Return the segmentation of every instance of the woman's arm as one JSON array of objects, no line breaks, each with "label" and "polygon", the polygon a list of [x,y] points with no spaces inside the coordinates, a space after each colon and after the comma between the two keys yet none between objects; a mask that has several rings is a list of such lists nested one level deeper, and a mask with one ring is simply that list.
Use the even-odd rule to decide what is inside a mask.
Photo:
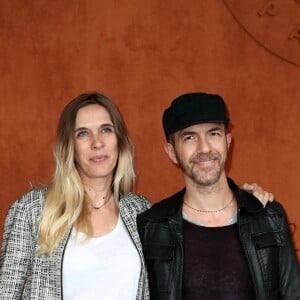
[{"label": "woman's arm", "polygon": [[21,199],[15,202],[9,210],[5,221],[2,247],[0,263],[0,300],[7,300],[11,299],[14,300],[21,299],[24,286],[26,279],[28,268],[31,262],[31,257],[34,247],[34,243],[32,238],[32,234],[37,231],[33,229],[30,215],[26,206],[26,194]]}]

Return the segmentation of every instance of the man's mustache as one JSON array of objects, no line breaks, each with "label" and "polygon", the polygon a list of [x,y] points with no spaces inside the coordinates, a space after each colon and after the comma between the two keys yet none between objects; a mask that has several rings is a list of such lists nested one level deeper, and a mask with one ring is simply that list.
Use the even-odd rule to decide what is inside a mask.
[{"label": "man's mustache", "polygon": [[211,152],[205,153],[199,153],[192,157],[189,162],[192,163],[198,163],[205,162],[211,160],[220,160],[220,154],[213,152],[209,151]]}]

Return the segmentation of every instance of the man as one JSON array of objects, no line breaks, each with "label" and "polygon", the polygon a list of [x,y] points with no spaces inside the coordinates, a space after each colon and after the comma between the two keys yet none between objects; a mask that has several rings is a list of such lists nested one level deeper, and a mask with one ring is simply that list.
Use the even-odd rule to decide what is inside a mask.
[{"label": "man", "polygon": [[228,130],[229,119],[223,99],[217,95],[201,93],[181,94],[163,114],[163,126],[167,140],[165,150],[171,161],[181,168],[186,185],[183,190],[156,204],[149,210],[138,216],[138,225],[149,275],[150,293],[151,299],[159,300],[234,299],[260,299],[300,299],[300,277],[299,268],[294,250],[284,209],[277,201],[269,202],[265,209],[254,196],[238,188],[232,180],[226,177],[225,166],[231,141],[231,135]]}]

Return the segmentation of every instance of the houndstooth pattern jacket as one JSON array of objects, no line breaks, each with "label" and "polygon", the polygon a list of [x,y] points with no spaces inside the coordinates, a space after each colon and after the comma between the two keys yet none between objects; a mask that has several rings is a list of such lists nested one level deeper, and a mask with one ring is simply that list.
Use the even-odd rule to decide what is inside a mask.
[{"label": "houndstooth pattern jacket", "polygon": [[[70,233],[66,235],[52,255],[36,254],[35,251],[38,240],[37,222],[43,207],[46,189],[35,189],[24,195],[12,205],[8,212],[5,222],[1,257],[0,262],[0,300],[15,300],[19,299],[26,300],[59,300],[63,299],[62,264],[64,252]],[[144,197],[131,193],[125,197],[121,197],[119,202],[120,214],[137,249],[142,263],[136,300],[149,300],[148,280],[141,245],[136,226],[136,216],[150,207],[150,202]]]}]

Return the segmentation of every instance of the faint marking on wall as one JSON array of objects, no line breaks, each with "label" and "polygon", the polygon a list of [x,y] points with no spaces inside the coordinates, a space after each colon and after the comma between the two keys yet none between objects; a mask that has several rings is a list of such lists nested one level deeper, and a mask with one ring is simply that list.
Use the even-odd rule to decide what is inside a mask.
[{"label": "faint marking on wall", "polygon": [[258,43],[271,53],[284,60],[295,65],[300,66],[300,0],[223,0],[226,6],[240,26]]}]

